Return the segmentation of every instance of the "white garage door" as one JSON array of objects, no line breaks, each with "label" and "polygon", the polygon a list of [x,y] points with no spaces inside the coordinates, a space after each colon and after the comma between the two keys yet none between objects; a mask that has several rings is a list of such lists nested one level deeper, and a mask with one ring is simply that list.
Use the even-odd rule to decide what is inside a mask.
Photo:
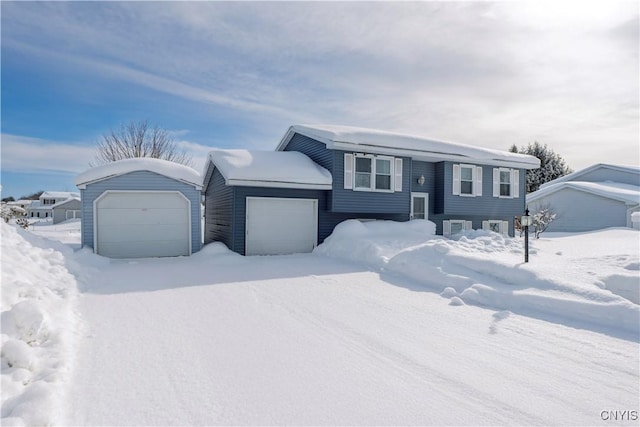
[{"label": "white garage door", "polygon": [[107,192],[96,201],[95,212],[95,224],[96,254],[114,258],[130,258],[190,255],[190,205],[188,200],[179,192],[151,192]]},{"label": "white garage door", "polygon": [[246,234],[245,251],[246,255],[269,255],[311,252],[317,243],[317,233],[318,203],[316,199],[260,198],[248,197],[246,207]]}]

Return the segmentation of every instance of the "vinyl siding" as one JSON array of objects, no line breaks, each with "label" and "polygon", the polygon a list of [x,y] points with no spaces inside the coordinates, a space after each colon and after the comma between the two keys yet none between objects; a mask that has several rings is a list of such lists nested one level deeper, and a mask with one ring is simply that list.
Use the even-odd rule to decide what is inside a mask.
[{"label": "vinyl siding", "polygon": [[191,185],[148,171],[136,171],[100,181],[86,186],[86,189],[81,190],[82,211],[81,222],[81,238],[83,247],[94,247],[93,202],[106,191],[111,190],[140,191],[180,191],[191,203],[191,230],[192,250],[193,254],[201,249],[201,207],[200,203],[201,192]]},{"label": "vinyl siding", "polygon": [[[418,161],[411,161],[411,177],[410,179],[412,192],[421,192],[429,194],[429,201],[428,205],[429,211],[429,218],[435,211],[435,206],[438,191],[436,185],[436,164],[434,163]],[[417,182],[422,175],[425,179],[425,182],[422,186]]]},{"label": "vinyl siding", "polygon": [[482,196],[474,197],[458,196],[452,194],[452,171],[454,162],[444,162],[443,208],[441,212],[444,215],[467,215],[471,214],[493,219],[503,217],[511,217],[522,214],[525,208],[525,199],[524,195],[525,183],[525,170],[519,170],[519,198],[503,198],[493,197],[493,166],[477,164],[475,165],[482,167]]},{"label": "vinyl siding", "polygon": [[627,227],[628,207],[624,202],[617,201],[570,188],[565,188],[537,200],[528,206],[532,215],[542,208],[549,206],[557,215],[546,231],[574,232],[595,230],[610,227]]},{"label": "vinyl siding", "polygon": [[211,174],[211,181],[208,186],[205,195],[205,223],[204,244],[214,241],[218,241],[222,242],[230,248],[233,246],[232,235],[233,199],[234,196],[233,187],[226,186],[224,178],[219,171],[210,164]]},{"label": "vinyl siding", "polygon": [[[433,210],[434,214],[439,214],[444,212],[445,200],[445,184],[444,186],[445,178],[445,162],[439,162],[435,164],[435,177],[434,182],[435,188],[434,193],[434,205]],[[449,191],[451,191],[451,182],[449,182]]]},{"label": "vinyl siding", "polygon": [[52,209],[53,215],[53,224],[57,224],[66,220],[66,212],[69,210],[73,210],[80,211],[82,207],[81,205],[81,201],[77,200],[74,200],[69,202],[58,208],[54,205]]},{"label": "vinyl siding", "polygon": [[640,186],[640,174],[636,173],[626,172],[602,167],[576,177],[573,181],[599,182],[610,181],[632,185]]},{"label": "vinyl siding", "polygon": [[334,167],[332,171],[333,180],[332,193],[329,209],[333,212],[371,214],[379,213],[386,214],[400,214],[405,215],[402,220],[408,220],[410,208],[411,176],[411,159],[403,156],[403,168],[402,191],[393,193],[369,191],[356,191],[349,189],[344,189],[344,151],[334,151]]},{"label": "vinyl siding", "polygon": [[303,135],[296,133],[291,139],[283,151],[298,151],[308,156],[312,160],[319,165],[330,171],[333,176],[333,164],[334,158],[332,150],[327,149],[324,143],[315,140]]}]

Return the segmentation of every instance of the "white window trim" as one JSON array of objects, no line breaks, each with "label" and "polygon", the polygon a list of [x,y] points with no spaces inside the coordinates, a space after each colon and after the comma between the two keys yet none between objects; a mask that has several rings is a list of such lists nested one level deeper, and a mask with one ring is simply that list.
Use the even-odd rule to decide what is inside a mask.
[{"label": "white window trim", "polygon": [[[499,167],[501,168],[493,168],[493,197],[501,198],[505,199],[518,198],[519,196],[519,169],[514,169]],[[500,189],[501,183],[500,178],[501,172],[509,172],[509,183],[510,187],[508,196],[504,196],[500,194]]]},{"label": "white window trim", "polygon": [[[351,189],[354,191],[376,192],[389,193],[396,192],[394,184],[396,180],[395,173],[395,168],[396,158],[389,156],[377,156],[370,154],[354,153],[352,156],[353,160],[352,175],[352,184]],[[358,158],[367,158],[371,159],[370,187],[356,187],[356,176],[357,172],[356,167],[356,162]],[[376,178],[376,160],[384,160],[389,161],[390,167],[390,189],[379,189],[375,188]]]},{"label": "white window trim", "polygon": [[491,228],[491,224],[498,224],[498,233],[504,236],[508,236],[509,234],[509,221],[491,219],[489,220],[482,221],[482,226],[483,230],[488,231],[492,231]]},{"label": "white window trim", "polygon": [[[453,164],[452,181],[452,194],[461,197],[482,197],[482,173],[482,167],[470,164]],[[461,183],[462,183],[462,168],[472,169],[472,175],[471,182],[472,184],[471,193],[462,193]]]},{"label": "white window trim", "polygon": [[428,220],[429,208],[429,193],[419,192],[411,192],[411,204],[410,219],[413,220],[414,218],[414,197],[424,197],[425,203],[425,207],[424,205],[425,211],[425,220]]},{"label": "white window trim", "polygon": [[443,220],[443,236],[447,237],[453,235],[451,232],[451,224],[462,224],[462,231],[473,230],[472,221],[461,219],[453,219],[451,220]]}]

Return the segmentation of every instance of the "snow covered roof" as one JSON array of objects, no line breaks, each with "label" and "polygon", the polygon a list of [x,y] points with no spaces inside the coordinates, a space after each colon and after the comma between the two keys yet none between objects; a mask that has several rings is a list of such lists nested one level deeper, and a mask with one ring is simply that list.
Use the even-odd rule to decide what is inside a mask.
[{"label": "snow covered roof", "polygon": [[355,127],[332,125],[295,125],[290,127],[278,146],[276,151],[283,151],[295,133],[307,136],[323,143],[330,149],[357,151],[362,151],[411,157],[417,160],[432,161],[450,160],[501,166],[508,166],[527,169],[537,169],[540,165],[539,159],[533,156],[479,147],[453,142],[441,141],[424,137]]},{"label": "snow covered roof", "polygon": [[[324,189],[331,189],[332,179],[330,172],[317,164],[301,152],[253,151],[242,149],[217,149],[209,152],[208,161],[206,166],[207,170],[210,162],[218,169],[225,179],[226,185],[291,188]],[[204,175],[206,180],[206,168]]]},{"label": "snow covered roof", "polygon": [[44,191],[40,197],[40,199],[67,199],[72,197],[76,197],[79,198],[80,194],[76,192],[64,192],[48,191]]},{"label": "snow covered roof", "polygon": [[617,171],[625,172],[638,175],[639,183],[640,181],[640,167],[636,166],[621,165],[617,165],[601,163],[597,163],[589,167],[574,172],[555,179],[551,181],[545,183],[540,186],[540,188],[544,188],[548,187],[557,183],[569,181],[574,181],[581,176],[591,172],[597,169],[609,169]]},{"label": "snow covered roof", "polygon": [[526,197],[527,203],[532,202],[546,196],[566,188],[570,188],[581,191],[623,202],[629,205],[636,205],[640,204],[640,186],[637,186],[609,181],[601,182],[567,181],[569,182],[558,182],[540,189],[527,195]]},{"label": "snow covered roof", "polygon": [[154,158],[142,157],[140,158],[125,159],[92,168],[78,175],[75,180],[75,185],[82,189],[86,187],[87,184],[132,172],[141,171],[150,171],[194,186],[201,189],[201,178],[199,173],[192,168],[173,162]]}]

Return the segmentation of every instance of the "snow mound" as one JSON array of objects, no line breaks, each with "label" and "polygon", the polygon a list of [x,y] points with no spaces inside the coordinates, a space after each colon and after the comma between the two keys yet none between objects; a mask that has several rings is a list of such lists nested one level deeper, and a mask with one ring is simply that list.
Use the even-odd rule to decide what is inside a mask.
[{"label": "snow mound", "polygon": [[[364,263],[379,271],[394,272],[405,276],[451,300],[451,305],[470,304],[504,310],[549,320],[564,318],[568,323],[589,329],[594,325],[600,330],[612,330],[637,336],[640,328],[640,286],[636,272],[638,255],[637,232],[630,230],[611,230],[601,235],[593,233],[573,236],[578,255],[568,254],[558,257],[559,251],[549,244],[549,250],[541,254],[538,245],[547,245],[545,241],[533,240],[530,247],[531,263],[523,264],[523,241],[519,238],[509,238],[493,232],[478,230],[465,231],[449,239],[434,235],[435,227],[430,221],[395,222],[387,221],[364,222],[350,220],[339,224],[325,242],[316,248],[314,253]],[[624,252],[619,255],[605,255],[615,249],[602,243],[612,238],[621,239],[611,244]],[[567,266],[572,266],[576,269],[567,273]]]},{"label": "snow mound", "polygon": [[54,242],[48,241],[39,246],[31,242],[45,240],[32,235],[25,239],[30,233],[20,231],[2,222],[1,227],[2,271],[2,318],[1,343],[2,425],[49,425],[63,423],[61,409],[64,405],[67,377],[73,358],[75,337],[78,321],[74,313],[77,299],[77,283],[66,267],[64,254],[51,248]]}]

